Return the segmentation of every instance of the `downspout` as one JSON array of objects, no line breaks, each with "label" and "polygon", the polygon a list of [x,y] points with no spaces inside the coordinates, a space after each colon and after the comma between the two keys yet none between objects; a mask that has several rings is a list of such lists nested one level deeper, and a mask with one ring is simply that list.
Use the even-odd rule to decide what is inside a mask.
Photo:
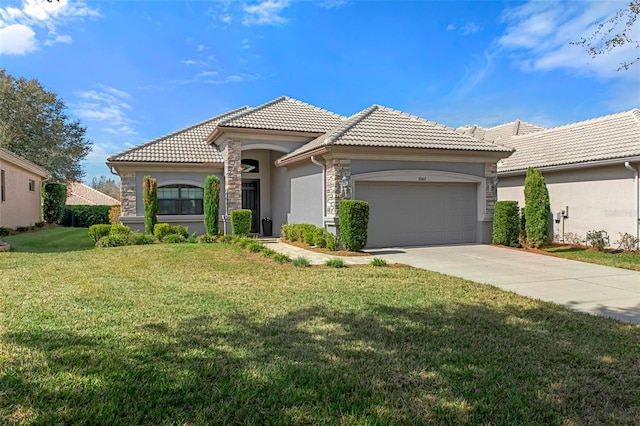
[{"label": "downspout", "polygon": [[[633,178],[634,186],[635,214],[635,235],[637,242],[640,238],[640,221],[640,205],[639,182],[639,169],[633,168],[629,162],[625,162],[624,166],[634,174],[634,180]],[[636,243],[636,249],[640,248],[640,243]]]},{"label": "downspout", "polygon": [[312,163],[322,168],[322,192],[323,196],[322,200],[323,222],[326,215],[326,192],[325,188],[326,182],[326,166],[317,160],[316,160],[315,156],[311,156],[310,159]]}]

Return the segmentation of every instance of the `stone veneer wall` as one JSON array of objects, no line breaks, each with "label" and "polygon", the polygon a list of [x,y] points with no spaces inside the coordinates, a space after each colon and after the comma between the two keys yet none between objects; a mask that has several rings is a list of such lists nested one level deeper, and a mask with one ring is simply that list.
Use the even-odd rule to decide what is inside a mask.
[{"label": "stone veneer wall", "polygon": [[351,199],[351,188],[347,194],[343,194],[341,188],[341,182],[343,175],[350,179],[351,175],[351,160],[347,159],[330,159],[326,161],[326,189],[327,203],[326,207],[328,216],[338,217],[338,210],[340,201],[347,199]]},{"label": "stone veneer wall", "polygon": [[490,189],[489,180],[497,178],[497,163],[485,163],[484,171],[484,175],[487,182],[485,191],[485,198],[486,202],[485,207],[485,214],[490,215],[494,215],[495,204],[497,200],[497,183],[494,187],[492,192]]},{"label": "stone veneer wall", "polygon": [[232,210],[242,209],[242,188],[241,165],[241,142],[237,140],[228,140],[224,151],[225,155],[224,169],[225,181],[226,214],[230,214]]},{"label": "stone veneer wall", "polygon": [[136,173],[132,171],[130,172],[119,172],[120,179],[121,211],[121,216],[137,216],[136,205]]}]

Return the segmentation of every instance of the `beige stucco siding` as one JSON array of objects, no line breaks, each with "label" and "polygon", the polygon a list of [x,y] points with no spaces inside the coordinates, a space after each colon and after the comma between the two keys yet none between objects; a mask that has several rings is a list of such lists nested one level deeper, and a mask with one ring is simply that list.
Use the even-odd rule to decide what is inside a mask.
[{"label": "beige stucco siding", "polygon": [[[636,235],[637,220],[635,216],[633,174],[621,164],[619,165],[549,172],[543,172],[549,193],[553,217],[568,206],[570,215],[564,222],[564,233],[571,232],[584,238],[589,230],[605,230],[609,235],[612,243],[619,239],[620,232]],[[500,175],[498,187],[498,200],[517,200],[522,208],[524,204],[524,175],[507,177]],[[562,221],[558,224],[554,224],[554,234],[557,240],[562,240]]]},{"label": "beige stucco siding", "polygon": [[[20,226],[30,226],[41,220],[41,177],[34,173],[4,160],[0,160],[0,169],[5,170],[5,201],[0,203],[0,226],[14,228]],[[29,191],[29,180],[34,181],[34,191]]]}]

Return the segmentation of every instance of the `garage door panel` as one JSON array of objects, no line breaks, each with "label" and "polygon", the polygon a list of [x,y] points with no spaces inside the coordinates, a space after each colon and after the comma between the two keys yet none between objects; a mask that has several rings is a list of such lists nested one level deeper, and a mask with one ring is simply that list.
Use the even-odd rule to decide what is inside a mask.
[{"label": "garage door panel", "polygon": [[395,182],[356,182],[356,198],[370,202],[370,213],[368,247],[375,247],[400,245],[420,245],[475,242],[477,221],[476,202],[476,183],[417,183]]}]

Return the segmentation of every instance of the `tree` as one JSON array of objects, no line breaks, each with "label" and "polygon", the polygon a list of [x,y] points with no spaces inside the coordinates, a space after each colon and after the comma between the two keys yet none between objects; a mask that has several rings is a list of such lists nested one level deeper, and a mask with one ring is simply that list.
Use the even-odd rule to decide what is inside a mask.
[{"label": "tree", "polygon": [[205,179],[204,198],[204,203],[205,223],[206,231],[207,235],[218,236],[218,224],[220,184],[220,179],[214,175],[210,175]]},{"label": "tree", "polygon": [[82,161],[91,150],[92,142],[86,138],[86,128],[77,120],[71,120],[65,112],[66,108],[64,103],[55,93],[47,91],[36,79],[15,78],[0,69],[0,146],[17,154],[48,170],[51,174],[54,181],[80,181],[84,173],[82,169]]},{"label": "tree", "polygon": [[149,176],[144,176],[143,181],[143,190],[144,212],[145,233],[149,235],[153,234],[154,228],[157,221],[157,215],[159,207],[157,193],[157,180]]},{"label": "tree", "polygon": [[60,183],[46,182],[43,187],[43,216],[45,221],[50,224],[57,224],[61,223],[64,217],[65,206],[67,195],[67,185]]},{"label": "tree", "polygon": [[118,200],[120,200],[120,193],[119,186],[114,179],[102,175],[99,179],[94,177],[90,186],[100,192]]},{"label": "tree", "polygon": [[[581,38],[580,41],[570,43],[585,47],[588,53],[594,58],[600,55],[608,53],[614,49],[627,44],[635,45],[636,51],[640,48],[640,39],[634,40],[632,37],[632,29],[640,13],[640,0],[632,0],[627,7],[620,10],[612,17],[600,23],[596,29],[590,36]],[[628,62],[622,62],[618,70],[628,70],[632,65],[640,60],[640,56]]]},{"label": "tree", "polygon": [[549,195],[544,178],[539,170],[530,167],[526,172],[524,191],[525,206],[524,210],[525,218],[525,229],[527,241],[532,247],[538,247],[551,241],[551,228],[550,224],[551,218],[550,202]]}]

